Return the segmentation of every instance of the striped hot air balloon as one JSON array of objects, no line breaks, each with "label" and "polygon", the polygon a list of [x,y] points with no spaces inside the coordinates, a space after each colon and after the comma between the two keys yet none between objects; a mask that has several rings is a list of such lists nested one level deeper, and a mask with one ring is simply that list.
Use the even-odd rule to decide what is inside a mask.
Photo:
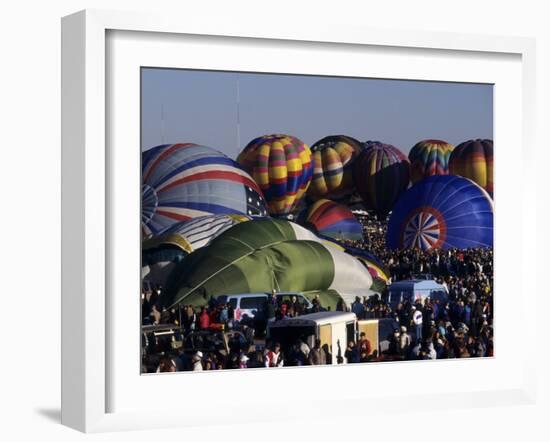
[{"label": "striped hot air balloon", "polygon": [[221,215],[207,215],[176,223],[165,229],[161,230],[158,234],[153,237],[143,241],[143,250],[153,249],[163,245],[171,245],[179,248],[187,253],[190,253],[209,244],[213,239],[236,224],[253,219],[253,217],[245,215],[227,214]]},{"label": "striped hot air balloon", "polygon": [[451,174],[465,177],[474,181],[486,190],[492,197],[493,193],[493,141],[489,139],[474,139],[462,143],[456,146],[451,155],[449,161],[449,170]]},{"label": "striped hot air balloon", "polygon": [[326,236],[337,239],[356,240],[363,240],[362,226],[349,209],[343,205],[327,199],[320,199],[314,203],[304,212],[305,216],[299,218],[299,222],[307,227],[311,226],[312,230],[317,233]]},{"label": "striped hot air balloon", "polygon": [[313,176],[311,184],[308,190],[308,197],[314,200],[321,198],[326,198],[340,200],[347,198],[352,194],[354,189],[353,180],[353,163],[362,149],[362,144],[354,138],[343,135],[332,135],[324,138],[318,141],[312,146],[313,172]]},{"label": "striped hot air balloon", "polygon": [[387,237],[387,246],[392,249],[415,248],[426,250],[434,248],[452,248],[493,247],[493,203],[487,192],[473,181],[465,178],[451,175],[434,175],[418,182],[400,197],[393,210],[388,224]]},{"label": "striped hot air balloon", "polygon": [[430,139],[421,141],[414,145],[409,154],[409,158],[411,165],[411,181],[414,183],[426,177],[434,175],[447,175],[449,172],[449,158],[454,147],[452,144],[439,140]]},{"label": "striped hot air balloon", "polygon": [[270,215],[287,215],[295,211],[308,188],[313,174],[313,165],[311,159],[311,152],[308,146],[298,139],[288,135],[266,135],[252,140],[239,155],[237,161],[249,172],[259,185],[266,199]]},{"label": "striped hot air balloon", "polygon": [[214,214],[267,215],[267,209],[261,190],[255,181],[242,168],[238,163],[212,148],[189,143],[184,144],[160,145],[142,153],[142,232],[145,237],[153,235],[177,222],[184,221],[200,216]]},{"label": "striped hot air balloon", "polygon": [[408,188],[410,181],[410,164],[406,156],[396,147],[376,141],[366,141],[364,149],[355,162],[354,171],[354,180],[358,191],[368,209],[374,210],[379,219],[385,218],[402,192]]}]

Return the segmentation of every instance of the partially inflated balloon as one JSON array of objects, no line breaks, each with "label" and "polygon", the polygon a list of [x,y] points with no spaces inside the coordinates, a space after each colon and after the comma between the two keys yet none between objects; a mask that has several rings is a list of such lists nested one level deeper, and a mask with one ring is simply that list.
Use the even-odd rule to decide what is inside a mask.
[{"label": "partially inflated balloon", "polygon": [[213,296],[240,293],[269,293],[273,290],[281,291],[304,292],[318,290],[334,290],[340,293],[366,294],[372,285],[372,277],[368,270],[358,260],[334,247],[327,245],[313,233],[297,224],[284,220],[272,218],[264,218],[237,224],[213,240],[209,245],[198,250],[187,256],[172,273],[161,302],[168,307],[181,303],[196,305],[203,305]]},{"label": "partially inflated balloon", "polygon": [[435,175],[418,182],[400,197],[393,210],[389,221],[387,235],[387,246],[391,249],[416,248],[424,250],[435,248],[456,248],[463,249],[477,247],[493,247],[493,203],[487,192],[471,180],[461,177],[451,175],[441,176]]},{"label": "partially inflated balloon", "polygon": [[266,215],[267,211],[262,192],[254,180],[242,168],[238,163],[212,148],[189,143],[184,144],[160,145],[142,153],[142,232],[144,236],[153,235],[177,222],[209,214]]},{"label": "partially inflated balloon", "polygon": [[364,149],[355,162],[354,173],[354,180],[358,191],[368,209],[373,209],[379,218],[385,218],[402,192],[407,189],[410,181],[410,164],[406,156],[396,147],[376,141],[366,141]]},{"label": "partially inflated balloon", "polygon": [[340,200],[352,195],[354,189],[353,182],[353,170],[352,165],[362,149],[362,144],[354,138],[343,135],[332,135],[324,138],[318,141],[312,146],[313,172],[313,176],[311,184],[308,190],[308,196],[313,199],[326,198]]},{"label": "partially inflated balloon", "polygon": [[477,139],[464,142],[455,147],[451,155],[449,161],[449,169],[451,174],[458,175],[468,178],[474,181],[486,190],[491,196],[493,193],[493,141],[489,139]]},{"label": "partially inflated balloon", "polygon": [[336,239],[359,240],[363,240],[362,226],[349,209],[344,205],[325,199],[321,199],[314,203],[310,208],[306,210],[306,215],[303,220],[303,225],[307,227],[311,226],[316,233]]},{"label": "partially inflated balloon", "polygon": [[444,141],[430,139],[418,142],[409,153],[409,158],[411,165],[411,181],[414,183],[426,177],[434,175],[447,175],[449,172],[449,158],[454,146]]},{"label": "partially inflated balloon", "polygon": [[311,152],[308,146],[298,139],[288,135],[265,135],[251,141],[240,154],[237,160],[254,178],[262,190],[269,207],[269,212],[273,215],[286,215],[295,211],[301,199],[307,190],[312,178],[313,168],[311,157]]}]

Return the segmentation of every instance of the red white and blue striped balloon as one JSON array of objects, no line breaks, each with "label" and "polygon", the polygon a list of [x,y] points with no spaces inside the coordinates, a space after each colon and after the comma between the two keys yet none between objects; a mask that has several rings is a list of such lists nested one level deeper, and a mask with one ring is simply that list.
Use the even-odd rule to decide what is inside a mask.
[{"label": "red white and blue striped balloon", "polygon": [[210,214],[232,214],[266,216],[267,210],[262,192],[256,182],[243,170],[239,164],[215,149],[191,143],[160,145],[142,153],[142,232],[144,236],[153,235],[175,223]]},{"label": "red white and blue striped balloon", "polygon": [[335,202],[327,199],[320,199],[311,205],[298,219],[304,226],[312,229],[315,233],[336,239],[355,240],[363,240],[363,231],[362,226],[347,206]]}]

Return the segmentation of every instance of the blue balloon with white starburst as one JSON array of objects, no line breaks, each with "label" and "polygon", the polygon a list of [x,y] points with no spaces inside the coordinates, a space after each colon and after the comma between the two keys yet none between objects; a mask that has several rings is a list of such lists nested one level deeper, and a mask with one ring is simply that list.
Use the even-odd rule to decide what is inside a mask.
[{"label": "blue balloon with white starburst", "polygon": [[434,175],[419,181],[402,194],[394,206],[389,221],[386,242],[390,249],[416,248],[421,250],[458,248],[463,249],[493,246],[493,217],[494,211],[492,199],[484,189],[474,182],[466,178],[449,175]]}]

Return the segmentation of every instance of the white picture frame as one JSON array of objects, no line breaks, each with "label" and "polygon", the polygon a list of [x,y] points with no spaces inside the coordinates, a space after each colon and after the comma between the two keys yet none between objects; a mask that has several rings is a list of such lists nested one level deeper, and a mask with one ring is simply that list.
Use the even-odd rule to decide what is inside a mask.
[{"label": "white picture frame", "polygon": [[[453,80],[452,75],[430,77],[420,59],[443,65],[464,56],[481,65],[491,58],[510,64],[509,77],[500,74],[470,74],[457,68],[455,81],[491,81],[491,75],[501,75],[502,93],[495,94],[495,139],[498,147],[510,142],[497,136],[506,133],[521,146],[522,185],[514,189],[502,179],[515,160],[501,147],[503,161],[495,166],[496,245],[497,263],[496,290],[506,291],[505,285],[497,282],[512,268],[503,252],[500,264],[498,235],[506,236],[505,218],[507,199],[522,200],[521,220],[513,221],[523,240],[509,249],[524,276],[530,271],[525,256],[534,255],[535,229],[529,227],[535,218],[536,192],[526,192],[535,179],[532,171],[535,94],[535,42],[527,38],[384,30],[338,26],[328,27],[288,23],[273,27],[235,21],[218,22],[199,17],[182,22],[178,17],[156,16],[150,14],[87,10],[62,18],[62,424],[87,432],[163,427],[207,425],[210,421],[226,422],[264,421],[292,417],[298,409],[303,418],[393,410],[396,397],[413,396],[417,410],[442,408],[534,403],[536,395],[536,361],[526,358],[510,369],[506,351],[516,338],[502,319],[508,316],[504,300],[497,311],[497,356],[489,361],[438,362],[437,370],[495,371],[494,381],[486,388],[474,383],[473,389],[452,391],[385,390],[362,387],[342,391],[293,397],[287,407],[282,400],[262,401],[262,406],[248,411],[244,416],[207,409],[203,402],[191,407],[166,410],[145,400],[151,389],[169,390],[190,383],[219,391],[229,383],[244,382],[239,372],[145,376],[119,368],[126,359],[113,342],[122,338],[119,313],[131,294],[119,295],[114,301],[113,293],[134,292],[121,290],[139,268],[139,228],[134,232],[122,218],[126,209],[113,202],[126,198],[130,212],[136,208],[138,167],[133,168],[141,155],[138,143],[125,173],[120,158],[140,135],[133,133],[128,142],[118,143],[121,127],[133,131],[140,93],[131,77],[124,88],[111,88],[128,69],[134,69],[148,53],[163,66],[178,67],[182,61],[166,62],[174,48],[190,39],[204,49],[219,51],[216,63],[205,62],[186,67],[248,70],[256,65],[261,70],[278,72],[270,65],[251,58],[245,65],[224,58],[220,47],[246,51],[246,45],[262,48],[263,43],[282,54],[315,52],[317,47],[344,58],[356,56],[356,51],[369,51],[370,56],[385,57],[394,52],[411,59],[411,66],[393,78]],[[368,375],[379,376],[381,372],[422,374],[422,364],[395,363],[346,368],[345,377],[353,380]],[[275,383],[288,378],[291,369],[248,372],[246,380],[254,388],[270,376]],[[534,278],[524,278],[520,300],[524,311],[536,294]],[[330,385],[343,374],[330,367],[303,370],[311,377],[315,371]],[[127,120],[118,119],[121,101],[112,98],[119,91],[126,94]],[[131,257],[128,269],[115,268],[123,246]],[[369,71],[366,76],[388,77],[399,64],[388,59],[393,71]],[[319,68],[295,66],[293,73],[320,73]],[[522,337],[535,335],[535,324],[525,324]],[[132,329],[136,340],[128,345],[130,355],[138,346],[138,331]],[[519,105],[518,109],[505,109],[501,100]],[[534,346],[535,339],[524,339],[525,346]],[[113,392],[124,384],[127,389],[118,391],[113,402]],[[109,36],[123,37],[115,43],[109,42]],[[243,399],[231,397],[232,404],[238,405]],[[145,49],[149,40],[154,40],[154,48]],[[136,44],[143,44],[144,51],[136,51]],[[142,404],[132,394],[143,397]],[[344,72],[324,72],[336,75]]]}]

